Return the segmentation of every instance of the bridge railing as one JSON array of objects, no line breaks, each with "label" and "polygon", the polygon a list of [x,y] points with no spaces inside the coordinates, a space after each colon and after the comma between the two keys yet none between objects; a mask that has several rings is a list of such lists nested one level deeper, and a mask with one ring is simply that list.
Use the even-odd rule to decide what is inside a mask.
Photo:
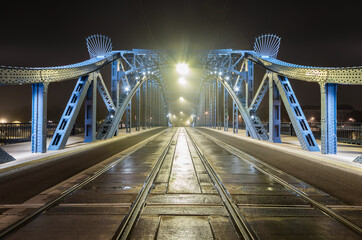
[{"label": "bridge railing", "polygon": [[[0,123],[0,145],[3,145],[31,141],[31,123]],[[79,134],[84,133],[84,122],[76,122],[72,130],[70,135],[73,136]],[[58,122],[48,122],[47,127],[47,137],[50,138],[52,137],[57,127]],[[120,122],[119,127],[121,129],[125,127],[125,124],[122,122]],[[99,125],[98,123],[96,128],[98,131]]]},{"label": "bridge railing", "polygon": [[[337,140],[338,142],[362,145],[362,123],[340,122],[337,125]],[[292,122],[281,122],[281,134],[291,136],[297,136],[292,126]],[[321,139],[321,122],[309,122],[309,125],[316,139]],[[246,129],[244,122],[239,122],[239,129]],[[268,126],[268,122],[263,122],[264,127],[269,132]],[[232,128],[232,122],[229,122],[229,128]]]},{"label": "bridge railing", "polygon": [[[10,144],[15,143],[31,141],[31,133],[32,135],[31,123],[0,123],[0,145]],[[84,123],[79,122],[75,124],[72,130],[71,135],[76,135],[82,133],[84,133]],[[47,124],[47,137],[50,138],[53,136],[55,130],[56,130],[58,123],[56,122],[52,122]]]}]

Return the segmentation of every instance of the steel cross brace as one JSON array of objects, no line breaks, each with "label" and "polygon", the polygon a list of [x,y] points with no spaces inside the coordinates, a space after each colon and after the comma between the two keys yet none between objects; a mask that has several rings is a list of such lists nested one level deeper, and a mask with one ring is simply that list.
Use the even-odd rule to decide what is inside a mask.
[{"label": "steel cross brace", "polygon": [[298,139],[302,147],[302,149],[310,151],[319,151],[319,148],[312,132],[301,108],[287,77],[281,76],[273,72],[272,77],[274,82],[278,90],[283,101],[289,117],[292,123],[294,129],[296,133]]},{"label": "steel cross brace", "polygon": [[96,78],[94,72],[89,75],[83,76],[79,78],[74,90],[73,91],[67,105],[65,109],[49,146],[47,150],[58,150],[64,148],[74,125],[75,121],[90,85]]}]

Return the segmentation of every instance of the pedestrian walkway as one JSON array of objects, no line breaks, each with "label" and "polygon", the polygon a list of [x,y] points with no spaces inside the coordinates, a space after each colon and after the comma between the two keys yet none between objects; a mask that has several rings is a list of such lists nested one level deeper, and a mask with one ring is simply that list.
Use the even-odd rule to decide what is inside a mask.
[{"label": "pedestrian walkway", "polygon": [[[111,139],[103,140],[92,143],[84,143],[84,134],[74,135],[76,136],[70,136],[67,142],[65,149],[60,150],[56,151],[48,151],[45,153],[31,153],[31,142],[25,142],[5,145],[1,146],[2,149],[15,158],[15,160],[7,163],[0,164],[0,173],[1,173],[15,169],[19,167],[27,166],[36,163],[41,162],[72,152],[85,148],[92,147],[99,144],[105,144],[110,141],[114,141],[124,137],[132,135],[136,135],[140,133],[154,129],[156,128],[153,128],[139,131],[135,131],[135,128],[132,128],[131,133],[126,133],[126,129],[119,129],[119,135]],[[49,146],[51,140],[49,137],[47,140],[47,146]]]},{"label": "pedestrian walkway", "polygon": [[[229,129],[229,131],[219,130],[205,127],[203,128],[212,130],[242,139],[248,141],[253,141],[263,147],[266,147],[272,149],[277,149],[292,153],[299,156],[303,156],[315,161],[323,162],[328,165],[332,164],[336,166],[339,166],[347,168],[357,169],[362,172],[362,164],[360,163],[353,162],[356,158],[362,155],[362,147],[361,145],[342,143],[337,143],[337,154],[323,154],[320,152],[312,152],[306,151],[302,149],[298,140],[296,136],[282,135],[281,136],[282,143],[273,143],[266,141],[260,140],[256,140],[246,136],[246,131],[241,129],[240,128],[238,133],[233,133],[232,129]],[[321,147],[321,140],[316,140],[320,149]]]}]

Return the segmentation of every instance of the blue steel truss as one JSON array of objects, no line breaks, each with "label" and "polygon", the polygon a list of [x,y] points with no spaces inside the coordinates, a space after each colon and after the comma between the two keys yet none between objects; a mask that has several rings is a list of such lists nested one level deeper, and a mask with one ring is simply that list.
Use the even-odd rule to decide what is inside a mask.
[{"label": "blue steel truss", "polygon": [[[208,51],[190,51],[186,53],[193,66],[204,69],[200,89],[197,93],[192,124],[208,126],[220,129],[222,125],[228,131],[229,114],[228,109],[229,97],[233,102],[233,128],[236,132],[240,114],[246,126],[248,137],[276,142],[280,141],[280,103],[284,103],[298,138],[303,149],[311,151],[319,150],[289,80],[293,79],[319,83],[321,91],[322,142],[321,147],[323,153],[336,153],[336,106],[337,84],[362,85],[362,67],[333,68],[304,66],[284,62],[276,59],[280,44],[280,37],[269,34],[255,38],[254,51],[223,49]],[[40,68],[0,66],[0,84],[33,84],[32,152],[45,152],[45,137],[47,88],[50,83],[79,78],[58,125],[48,149],[63,149],[83,102],[86,108],[85,126],[86,130],[86,141],[91,141],[110,138],[118,134],[118,126],[125,114],[127,126],[131,128],[131,105],[133,96],[135,96],[136,112],[136,130],[153,126],[171,124],[168,115],[168,100],[170,96],[165,87],[166,84],[162,76],[163,69],[174,67],[178,55],[178,51],[163,51],[136,49],[125,51],[113,51],[110,38],[100,35],[95,35],[87,38],[87,45],[91,58],[83,62],[64,66]],[[96,133],[95,127],[96,115],[96,87],[109,111]],[[268,90],[269,92],[269,133],[258,117],[257,110]],[[266,73],[259,87],[254,86],[254,64],[266,69]],[[99,70],[111,63],[111,88],[109,92]]]}]

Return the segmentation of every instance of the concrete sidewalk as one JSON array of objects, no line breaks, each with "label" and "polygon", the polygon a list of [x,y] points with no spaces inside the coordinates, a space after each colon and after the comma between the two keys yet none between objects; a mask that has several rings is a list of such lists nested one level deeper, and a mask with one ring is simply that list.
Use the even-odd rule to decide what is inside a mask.
[{"label": "concrete sidewalk", "polygon": [[[357,170],[362,172],[362,164],[354,162],[352,161],[362,154],[362,146],[353,144],[341,143],[337,143],[337,154],[323,154],[320,152],[312,152],[306,151],[302,149],[298,140],[296,136],[281,135],[282,143],[272,143],[267,141],[259,140],[255,140],[251,138],[246,136],[246,131],[241,129],[240,128],[238,133],[234,134],[230,128],[228,131],[214,129],[206,127],[203,128],[225,134],[248,141],[252,141],[256,144],[272,149],[277,149],[281,150],[297,155],[307,157],[312,160],[323,162],[328,165],[333,165],[346,168],[353,169]],[[317,140],[317,144],[321,149],[320,140]]]},{"label": "concrete sidewalk", "polygon": [[[67,142],[65,149],[60,150],[56,151],[48,151],[45,153],[31,153],[31,142],[26,142],[14,144],[9,144],[0,147],[17,160],[1,164],[0,165],[0,173],[3,173],[7,171],[12,170],[18,167],[26,166],[51,159],[52,157],[56,157],[85,148],[90,147],[101,144],[105,144],[110,141],[114,141],[128,136],[135,135],[151,130],[156,128],[144,129],[146,130],[135,131],[135,128],[132,128],[131,133],[126,133],[126,129],[119,129],[119,135],[113,138],[104,140],[96,141],[92,143],[84,143],[84,134],[74,135],[76,136],[70,136]],[[51,138],[47,138],[47,147],[50,144]]]}]

